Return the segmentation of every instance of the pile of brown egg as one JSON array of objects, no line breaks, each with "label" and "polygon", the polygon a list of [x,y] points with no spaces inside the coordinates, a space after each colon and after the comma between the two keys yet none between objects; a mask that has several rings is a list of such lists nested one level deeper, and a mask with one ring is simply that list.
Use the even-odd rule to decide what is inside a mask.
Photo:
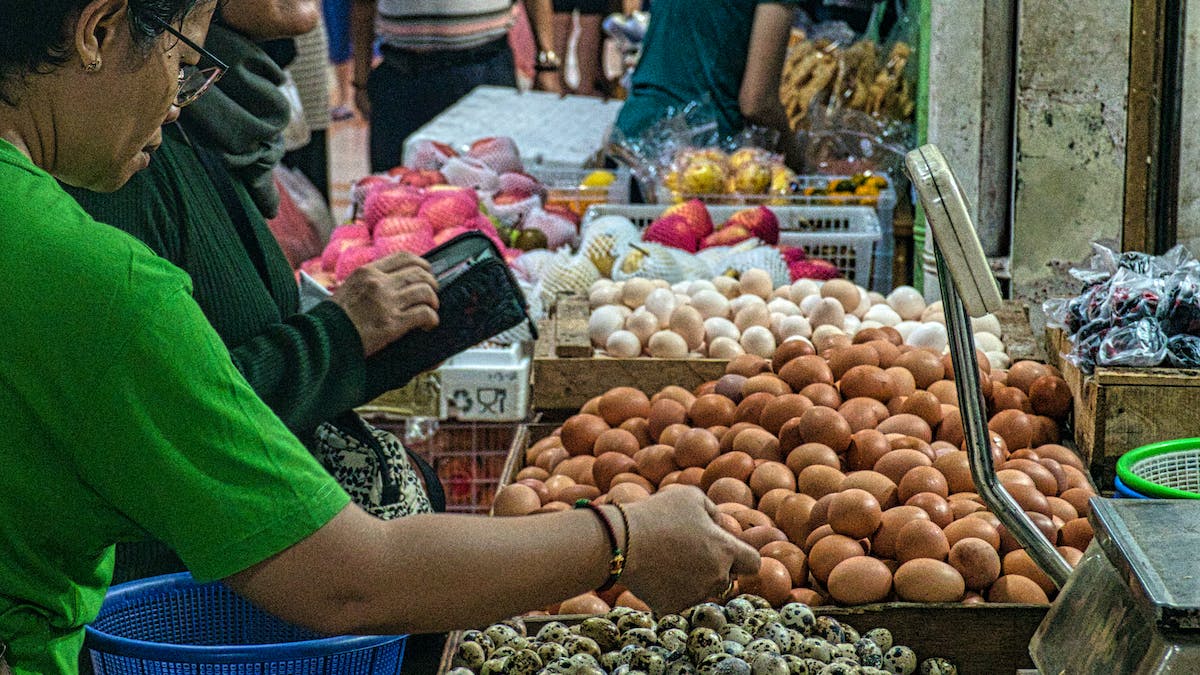
[{"label": "pile of brown egg", "polygon": [[[763,596],[775,607],[787,602],[852,605],[885,601],[1047,603],[1057,590],[979,497],[970,473],[949,357],[904,345],[895,331],[882,328],[860,331],[850,345],[784,344],[771,361],[745,354],[730,362],[725,376],[692,392],[669,386],[652,397],[631,388],[616,388],[589,402],[550,436],[529,446],[517,481],[498,492],[493,511],[499,516],[562,510],[579,497],[615,502],[637,501],[672,485],[696,485],[718,504],[720,524],[764,555],[759,574],[739,579],[740,590]],[[1059,444],[1059,425],[1073,402],[1066,384],[1054,368],[1027,360],[998,372],[979,354],[981,388],[989,410],[992,451],[999,480],[1071,564],[1076,564],[1093,533],[1086,517],[1094,490],[1077,455]],[[581,596],[564,603],[560,611],[600,613],[613,603],[642,607],[629,593]]]}]

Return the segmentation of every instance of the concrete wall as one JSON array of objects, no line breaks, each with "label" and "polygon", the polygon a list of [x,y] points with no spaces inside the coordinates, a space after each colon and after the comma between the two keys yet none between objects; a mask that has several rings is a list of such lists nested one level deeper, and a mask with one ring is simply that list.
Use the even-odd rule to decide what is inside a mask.
[{"label": "concrete wall", "polygon": [[1087,256],[1093,240],[1119,241],[1122,228],[1130,16],[1128,0],[1096,0],[1082,4],[1027,0],[1021,4],[1019,21],[1018,66],[1016,101],[1016,140],[1017,144],[1012,261],[1015,295],[1035,301],[1063,289],[1061,271]]},{"label": "concrete wall", "polygon": [[1195,253],[1200,253],[1200,0],[1189,0],[1186,9],[1185,59],[1183,81],[1183,90],[1178,223],[1178,242],[1187,246]]}]

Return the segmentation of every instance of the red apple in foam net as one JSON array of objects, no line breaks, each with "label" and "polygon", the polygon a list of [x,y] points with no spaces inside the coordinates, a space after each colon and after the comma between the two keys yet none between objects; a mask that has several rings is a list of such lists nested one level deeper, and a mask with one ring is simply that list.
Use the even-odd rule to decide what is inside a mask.
[{"label": "red apple in foam net", "polygon": [[700,239],[685,218],[681,215],[676,214],[664,216],[651,223],[649,227],[645,230],[642,237],[644,241],[657,243],[694,253],[699,249]]},{"label": "red apple in foam net", "polygon": [[459,226],[478,213],[478,207],[473,199],[469,200],[464,198],[459,194],[448,192],[430,194],[421,205],[417,215],[426,219],[431,225],[435,232]]},{"label": "red apple in foam net", "polygon": [[472,143],[467,153],[471,157],[479,159],[498,174],[513,172],[523,172],[523,167],[515,141],[511,137],[500,136],[479,139]]},{"label": "red apple in foam net", "polygon": [[405,185],[395,185],[377,189],[369,194],[364,203],[362,216],[365,223],[372,228],[381,220],[390,216],[415,216],[424,198],[424,191]]},{"label": "red apple in foam net", "polygon": [[561,217],[569,221],[578,227],[581,222],[580,216],[569,208],[560,204],[549,204],[542,207],[545,212]]},{"label": "red apple in foam net", "polygon": [[441,171],[449,185],[463,187],[486,192],[495,192],[499,186],[499,179],[498,174],[481,160],[473,157],[457,157],[450,160],[442,167]]},{"label": "red apple in foam net", "polygon": [[439,246],[459,235],[469,232],[467,228],[459,226],[460,227],[452,227],[436,232],[433,236],[433,240],[434,244]]},{"label": "red apple in foam net", "polygon": [[381,258],[401,251],[419,255],[424,253],[435,246],[434,236],[428,232],[418,232],[413,234],[384,237],[375,240],[375,246]]},{"label": "red apple in foam net", "polygon": [[499,176],[499,192],[517,190],[544,197],[546,192],[545,186],[532,176],[523,172],[509,172],[503,173]]},{"label": "red apple in foam net", "polygon": [[378,175],[369,175],[355,182],[352,186],[350,192],[352,202],[360,206],[364,204],[366,199],[372,191],[381,187],[395,185],[395,181],[389,177]]},{"label": "red apple in foam net", "polygon": [[364,222],[360,221],[353,222],[338,226],[333,229],[330,236],[330,241],[345,239],[370,239],[370,230]]},{"label": "red apple in foam net", "polygon": [[458,155],[457,151],[445,143],[431,140],[420,140],[415,144],[410,158],[407,164],[410,168],[418,170],[440,169],[447,160]]},{"label": "red apple in foam net", "polygon": [[418,216],[412,217],[393,216],[380,220],[376,225],[373,231],[374,238],[413,234],[424,232],[431,235],[433,230],[432,226],[427,219]]},{"label": "red apple in foam net", "polygon": [[334,273],[335,278],[338,283],[342,282],[356,269],[377,259],[379,252],[373,245],[347,247],[338,258]]}]

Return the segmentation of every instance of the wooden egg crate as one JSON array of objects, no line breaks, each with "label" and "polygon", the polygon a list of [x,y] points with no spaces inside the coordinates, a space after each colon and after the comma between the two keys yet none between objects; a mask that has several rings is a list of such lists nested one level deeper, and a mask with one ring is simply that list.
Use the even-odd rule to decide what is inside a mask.
[{"label": "wooden egg crate", "polygon": [[532,387],[534,409],[577,411],[590,399],[618,386],[634,387],[650,395],[669,385],[681,386],[690,390],[705,382],[717,379],[724,374],[728,360],[704,358],[666,359],[646,357],[628,358],[615,358],[600,354],[592,347],[588,332],[590,312],[587,296],[565,295],[558,300],[550,316],[539,323],[539,337],[534,350]]},{"label": "wooden egg crate", "polygon": [[1200,407],[1200,370],[1169,368],[1098,368],[1089,376],[1064,357],[1073,349],[1069,339],[1062,329],[1047,328],[1050,362],[1061,370],[1074,398],[1074,439],[1079,453],[1102,488],[1111,489],[1117,459],[1126,452],[1145,444],[1197,435],[1193,416]]},{"label": "wooden egg crate", "polygon": [[[892,632],[896,644],[907,645],[917,653],[919,661],[936,655],[946,658],[956,665],[959,675],[1009,675],[1033,667],[1028,648],[1033,633],[1046,615],[1049,606],[889,603],[857,607],[814,607],[815,615],[835,617],[862,632],[874,628],[885,628]],[[590,617],[585,615],[538,616],[523,617],[528,634],[535,635],[540,628],[553,620],[572,626]],[[446,673],[451,669],[454,655],[461,641],[462,631],[455,631],[447,637],[439,673]]]}]

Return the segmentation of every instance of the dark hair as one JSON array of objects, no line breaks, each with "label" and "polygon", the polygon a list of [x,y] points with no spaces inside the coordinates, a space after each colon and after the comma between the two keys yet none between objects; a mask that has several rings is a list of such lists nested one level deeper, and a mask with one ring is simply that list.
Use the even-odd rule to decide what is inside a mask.
[{"label": "dark hair", "polygon": [[[15,88],[26,75],[46,73],[67,61],[71,36],[68,31],[69,21],[92,0],[16,0],[5,2],[0,13],[0,102],[12,106],[16,105]],[[151,44],[163,31],[150,17],[156,17],[172,24],[181,21],[196,4],[198,0],[128,0],[128,13],[131,32],[137,42]]]}]

